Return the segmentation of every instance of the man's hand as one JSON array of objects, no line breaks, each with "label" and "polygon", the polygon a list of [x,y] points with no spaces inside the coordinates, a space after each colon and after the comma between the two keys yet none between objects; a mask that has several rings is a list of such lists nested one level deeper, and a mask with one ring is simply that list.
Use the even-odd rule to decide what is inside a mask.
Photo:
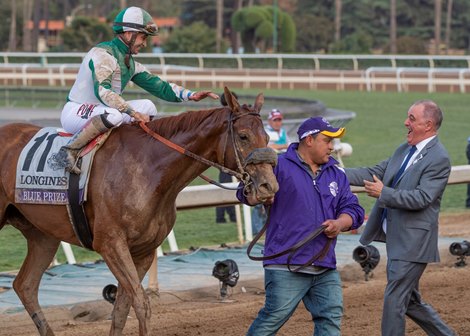
[{"label": "man's hand", "polygon": [[324,232],[327,237],[330,238],[334,238],[338,236],[341,232],[344,232],[350,229],[352,224],[353,224],[353,220],[351,216],[348,214],[343,213],[336,219],[329,219],[323,222],[322,224],[325,228]]},{"label": "man's hand", "polygon": [[219,97],[217,94],[216,94],[210,91],[197,91],[199,92],[195,92],[187,99],[194,101],[199,101],[207,97],[210,97],[215,100],[220,98]]},{"label": "man's hand", "polygon": [[149,115],[144,114],[139,112],[135,112],[132,114],[132,118],[134,118],[134,121],[141,122],[139,121],[148,122],[150,119]]},{"label": "man's hand", "polygon": [[374,174],[373,177],[374,181],[373,182],[365,180],[364,181],[365,190],[368,196],[376,198],[379,198],[381,193],[384,186],[381,180],[379,180]]},{"label": "man's hand", "polygon": [[333,220],[329,219],[331,220],[327,220],[321,224],[326,227],[324,231],[325,235],[329,238],[334,238],[338,236],[342,230],[342,224],[337,220]]}]

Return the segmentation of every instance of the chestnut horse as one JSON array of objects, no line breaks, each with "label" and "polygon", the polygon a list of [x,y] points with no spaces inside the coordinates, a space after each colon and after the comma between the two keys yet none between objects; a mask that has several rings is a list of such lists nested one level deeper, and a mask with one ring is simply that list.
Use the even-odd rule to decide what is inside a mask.
[{"label": "chestnut horse", "polygon": [[[139,323],[139,335],[150,335],[149,322],[151,314],[149,300],[141,283],[154,258],[156,249],[165,239],[173,227],[176,217],[175,201],[179,192],[195,178],[208,168],[208,161],[228,168],[247,179],[248,183],[260,201],[272,197],[279,187],[272,169],[272,159],[266,146],[268,141],[259,112],[264,102],[263,94],[258,94],[254,105],[241,105],[226,87],[225,96],[228,106],[207,110],[186,112],[179,115],[150,121],[146,125],[152,131],[206,160],[201,162],[170,148],[150,135],[137,125],[124,125],[114,130],[95,156],[93,169],[91,173],[85,210],[93,236],[93,249],[100,254],[118,281],[118,290],[113,312],[110,335],[121,335],[131,306],[134,310]],[[18,229],[27,240],[28,249],[26,258],[13,284],[14,289],[36,326],[41,336],[54,335],[38,303],[38,288],[42,275],[53,259],[61,241],[81,246],[69,221],[69,216],[65,205],[15,204],[15,180],[17,163],[21,150],[40,128],[29,124],[10,124],[0,128],[0,229],[7,223]]]}]

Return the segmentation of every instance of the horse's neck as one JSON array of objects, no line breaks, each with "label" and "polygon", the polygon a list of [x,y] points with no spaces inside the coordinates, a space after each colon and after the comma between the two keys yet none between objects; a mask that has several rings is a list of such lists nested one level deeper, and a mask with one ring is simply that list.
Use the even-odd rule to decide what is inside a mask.
[{"label": "horse's neck", "polygon": [[[221,125],[212,125],[209,120],[194,123],[190,131],[177,132],[167,139],[171,142],[198,156],[213,162],[218,158],[216,156],[217,150],[213,147],[218,146],[222,134],[224,134],[225,127]],[[207,169],[207,166],[196,159],[174,150],[169,156],[162,158],[158,164],[161,175],[162,181],[171,181],[171,184],[167,186],[166,192],[171,192],[176,199],[177,194],[193,180]]]}]

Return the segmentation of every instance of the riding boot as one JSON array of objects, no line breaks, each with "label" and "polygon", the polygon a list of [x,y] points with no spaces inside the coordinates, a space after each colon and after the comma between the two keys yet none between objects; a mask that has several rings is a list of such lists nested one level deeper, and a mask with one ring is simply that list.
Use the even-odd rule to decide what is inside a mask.
[{"label": "riding boot", "polygon": [[75,174],[80,174],[81,172],[76,162],[79,151],[84,147],[92,140],[99,135],[109,130],[112,126],[104,120],[101,115],[99,115],[92,118],[89,123],[86,124],[84,128],[77,132],[72,138],[67,145],[61,147],[56,156],[56,161],[58,162],[68,171]]}]

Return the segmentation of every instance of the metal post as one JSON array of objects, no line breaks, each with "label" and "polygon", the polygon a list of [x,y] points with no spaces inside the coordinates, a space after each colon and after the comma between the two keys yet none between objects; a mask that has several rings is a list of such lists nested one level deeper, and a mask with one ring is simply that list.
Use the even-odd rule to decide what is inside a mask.
[{"label": "metal post", "polygon": [[62,247],[67,260],[68,264],[76,264],[76,260],[75,258],[70,244],[65,242],[61,242],[61,245]]},{"label": "metal post", "polygon": [[253,239],[252,226],[251,207],[247,205],[244,204],[243,206],[243,210],[245,227],[245,235],[246,241],[252,241]]}]

